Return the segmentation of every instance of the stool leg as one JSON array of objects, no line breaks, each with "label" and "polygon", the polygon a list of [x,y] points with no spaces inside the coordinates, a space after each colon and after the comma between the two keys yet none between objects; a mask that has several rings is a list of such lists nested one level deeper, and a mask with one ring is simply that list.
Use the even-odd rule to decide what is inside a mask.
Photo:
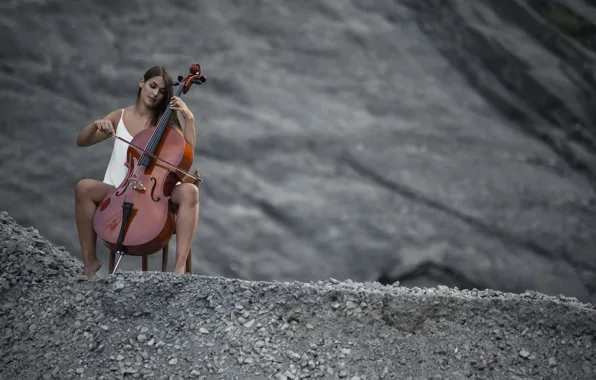
[{"label": "stool leg", "polygon": [[116,252],[114,250],[110,250],[108,259],[109,263],[108,266],[110,275],[113,272],[115,264],[115,256]]},{"label": "stool leg", "polygon": [[169,244],[168,244],[163,248],[162,253],[162,272],[167,272],[168,270],[168,260]]},{"label": "stool leg", "polygon": [[146,254],[142,256],[142,271],[146,272],[148,269],[148,257]]},{"label": "stool leg", "polygon": [[188,273],[192,273],[192,249],[189,249],[189,251],[186,262],[186,272]]}]

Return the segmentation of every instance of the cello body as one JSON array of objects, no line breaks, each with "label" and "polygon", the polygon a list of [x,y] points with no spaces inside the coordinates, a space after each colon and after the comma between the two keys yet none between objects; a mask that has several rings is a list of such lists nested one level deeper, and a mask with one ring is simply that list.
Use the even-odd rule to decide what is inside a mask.
[{"label": "cello body", "polygon": [[[156,126],[140,131],[128,144],[126,166],[128,170],[124,179],[118,187],[109,192],[99,204],[93,216],[93,227],[98,237],[102,239],[107,247],[124,255],[142,256],[154,253],[164,248],[169,242],[174,232],[175,224],[175,214],[171,207],[170,198],[174,188],[181,179],[181,173],[194,177],[188,172],[193,162],[194,152],[180,132],[168,126],[172,112],[171,108],[167,108]],[[200,73],[200,64],[193,64],[190,68],[190,74],[185,77],[180,76],[175,95],[179,96],[183,93],[187,93],[192,84],[203,84],[206,80]]]},{"label": "cello body", "polygon": [[[175,215],[171,210],[169,200],[176,183],[180,180],[178,175],[165,165],[153,159],[147,168],[141,167],[135,177],[134,173],[143,154],[136,149],[129,146],[127,153],[127,162],[128,172],[122,183],[108,194],[99,205],[94,216],[93,222],[94,228],[98,235],[111,250],[120,250],[129,255],[139,256],[156,252],[160,250],[168,244],[173,234],[175,223]],[[183,170],[188,171],[192,165],[194,152],[182,135],[172,128],[167,128],[155,150],[156,155]],[[131,143],[137,146],[147,146],[156,128],[152,127],[142,131],[135,136]],[[120,245],[118,240],[123,222],[123,209],[125,200],[134,204],[129,215],[127,224],[124,229],[124,237]],[[135,179],[144,185],[145,190],[133,189]]]}]

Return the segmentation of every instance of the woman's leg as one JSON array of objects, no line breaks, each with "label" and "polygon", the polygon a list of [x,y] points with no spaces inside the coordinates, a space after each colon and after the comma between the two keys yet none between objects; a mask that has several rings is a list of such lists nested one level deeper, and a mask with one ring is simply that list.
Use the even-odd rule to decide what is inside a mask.
[{"label": "woman's leg", "polygon": [[195,231],[198,223],[199,211],[199,191],[196,185],[189,183],[182,183],[176,185],[172,193],[171,199],[174,204],[178,206],[176,221],[176,260],[174,272],[181,274],[185,272],[185,266],[188,254],[190,250]]},{"label": "woman's leg", "polygon": [[97,236],[93,227],[93,216],[98,205],[108,193],[115,187],[102,182],[90,179],[83,179],[75,186],[75,216],[81,250],[84,266],[84,273],[88,279],[92,279],[95,273],[101,268],[102,264],[96,255],[96,240]]}]

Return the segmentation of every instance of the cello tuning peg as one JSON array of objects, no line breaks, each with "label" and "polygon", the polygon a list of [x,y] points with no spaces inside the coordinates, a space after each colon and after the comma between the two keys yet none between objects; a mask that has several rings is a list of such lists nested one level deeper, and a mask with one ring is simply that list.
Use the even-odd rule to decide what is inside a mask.
[{"label": "cello tuning peg", "polygon": [[[192,80],[192,83],[195,84],[200,85],[206,82],[206,80],[205,76],[201,76],[197,78]],[[184,77],[182,76],[178,76],[178,81],[173,83],[174,86],[177,86],[181,84],[184,79]]]}]

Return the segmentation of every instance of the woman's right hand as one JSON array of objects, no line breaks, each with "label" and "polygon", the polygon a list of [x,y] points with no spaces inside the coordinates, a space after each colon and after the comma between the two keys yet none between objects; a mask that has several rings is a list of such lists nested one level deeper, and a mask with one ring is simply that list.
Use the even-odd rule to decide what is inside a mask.
[{"label": "woman's right hand", "polygon": [[96,130],[107,134],[110,135],[114,135],[116,134],[115,129],[111,121],[104,119],[100,120],[98,120],[94,122],[94,127],[95,125]]}]

